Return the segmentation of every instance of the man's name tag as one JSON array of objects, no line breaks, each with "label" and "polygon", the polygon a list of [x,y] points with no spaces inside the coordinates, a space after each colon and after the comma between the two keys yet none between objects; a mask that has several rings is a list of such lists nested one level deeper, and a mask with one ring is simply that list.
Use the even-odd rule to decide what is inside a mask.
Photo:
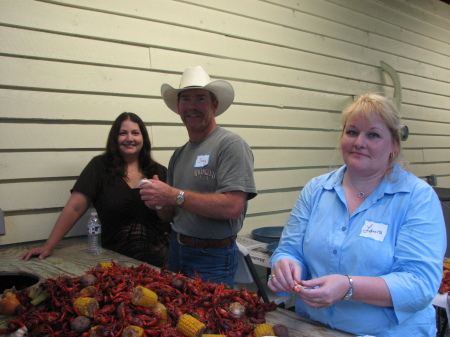
[{"label": "man's name tag", "polygon": [[361,231],[360,236],[364,237],[371,238],[378,241],[383,242],[388,230],[388,225],[371,221],[366,220],[363,226]]},{"label": "man's name tag", "polygon": [[200,167],[205,167],[209,162],[209,155],[198,155],[196,159],[195,166],[193,166],[197,168]]}]

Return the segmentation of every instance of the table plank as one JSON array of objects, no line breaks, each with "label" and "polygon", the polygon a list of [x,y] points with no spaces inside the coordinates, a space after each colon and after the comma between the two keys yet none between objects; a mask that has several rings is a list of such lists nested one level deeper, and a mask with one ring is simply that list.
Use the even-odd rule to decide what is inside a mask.
[{"label": "table plank", "polygon": [[267,323],[271,325],[282,324],[288,328],[290,337],[342,337],[355,336],[355,335],[331,329],[329,327],[318,322],[313,321],[295,313],[284,309],[279,308],[275,311],[267,312],[265,316]]}]

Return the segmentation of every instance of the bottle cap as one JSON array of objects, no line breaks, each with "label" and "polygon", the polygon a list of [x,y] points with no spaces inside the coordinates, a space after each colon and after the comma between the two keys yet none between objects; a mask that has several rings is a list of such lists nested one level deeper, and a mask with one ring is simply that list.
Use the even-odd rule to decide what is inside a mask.
[{"label": "bottle cap", "polygon": [[97,216],[97,212],[91,212],[91,216]]}]

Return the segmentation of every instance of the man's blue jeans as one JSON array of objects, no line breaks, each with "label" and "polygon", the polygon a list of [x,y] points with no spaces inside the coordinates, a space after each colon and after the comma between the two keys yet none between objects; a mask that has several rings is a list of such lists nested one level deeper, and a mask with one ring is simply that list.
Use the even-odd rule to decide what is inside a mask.
[{"label": "man's blue jeans", "polygon": [[179,272],[186,276],[191,277],[199,276],[202,280],[220,284],[222,282],[228,285],[232,290],[234,285],[234,278],[237,270],[239,253],[237,246],[234,240],[231,246],[223,248],[209,248],[205,249],[185,246],[179,243],[177,237],[176,233],[172,232],[169,251],[168,265],[168,269],[175,273]]}]

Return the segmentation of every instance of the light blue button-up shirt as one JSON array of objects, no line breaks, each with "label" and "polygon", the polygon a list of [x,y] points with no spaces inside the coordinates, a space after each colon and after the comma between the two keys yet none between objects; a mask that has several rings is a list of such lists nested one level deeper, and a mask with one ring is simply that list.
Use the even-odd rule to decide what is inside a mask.
[{"label": "light blue button-up shirt", "polygon": [[272,265],[283,258],[289,258],[298,262],[302,270],[301,279],[310,279],[332,274],[379,277],[384,279],[390,291],[394,307],[382,307],[355,301],[339,301],[329,307],[321,309],[310,308],[299,298],[296,304],[296,312],[317,321],[323,322],[333,328],[359,335],[390,336],[436,336],[435,310],[430,303],[437,293],[442,277],[442,265],[446,247],[446,230],[440,202],[434,190],[422,180],[396,166],[390,179],[385,179],[349,217],[342,181],[346,166],[335,171],[315,178],[305,186],[293,208],[285,227],[278,247],[271,259]]}]

